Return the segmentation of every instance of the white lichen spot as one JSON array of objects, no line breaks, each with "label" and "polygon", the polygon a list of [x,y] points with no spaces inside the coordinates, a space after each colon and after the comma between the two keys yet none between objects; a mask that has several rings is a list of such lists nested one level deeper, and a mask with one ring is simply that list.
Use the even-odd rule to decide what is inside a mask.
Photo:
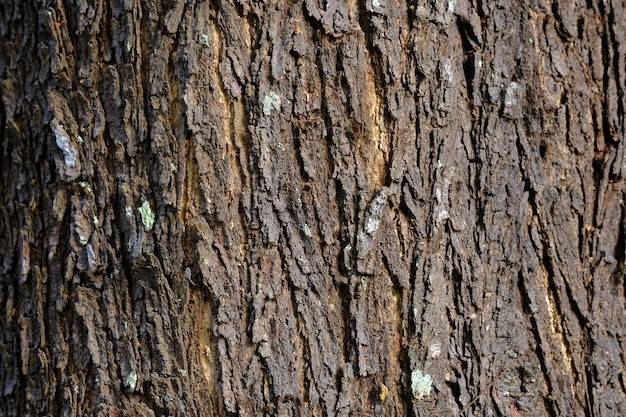
[{"label": "white lichen spot", "polygon": [[516,106],[518,99],[521,94],[521,88],[519,84],[515,82],[511,82],[507,87],[505,94],[505,107],[511,107]]},{"label": "white lichen spot", "polygon": [[84,140],[83,140],[82,136],[78,135],[76,138],[76,142],[79,144],[83,144]]},{"label": "white lichen spot", "polygon": [[144,201],[144,203],[138,208],[141,218],[143,224],[146,231],[150,231],[152,228],[155,220],[155,216],[151,209],[148,201]]},{"label": "white lichen spot", "polygon": [[93,219],[93,224],[96,226],[100,225],[99,224],[99,220],[97,216],[94,216]]},{"label": "white lichen spot", "polygon": [[308,225],[309,224],[303,223],[301,227],[301,229],[305,235],[305,236],[310,237],[312,237],[312,233]]},{"label": "white lichen spot", "polygon": [[77,153],[70,141],[67,133],[62,125],[58,124],[54,129],[54,133],[56,140],[56,145],[60,148],[64,155],[64,161],[65,165],[71,168],[75,167],[77,163]]},{"label": "white lichen spot", "polygon": [[450,218],[449,212],[445,209],[443,209],[437,213],[437,222],[441,222],[442,221]]},{"label": "white lichen spot", "polygon": [[180,375],[183,377],[186,377],[187,375],[187,371],[185,369],[179,368],[178,370]]},{"label": "white lichen spot", "polygon": [[125,209],[125,213],[127,218],[132,218],[134,216],[132,207],[130,206],[126,206]]},{"label": "white lichen spot", "polygon": [[439,159],[438,159],[435,164],[435,169],[439,170],[439,169],[443,168],[443,165]]},{"label": "white lichen spot", "polygon": [[370,234],[371,234],[377,231],[379,227],[380,223],[380,219],[376,218],[368,218],[366,223],[365,226],[365,231]]},{"label": "white lichen spot", "polygon": [[281,110],[281,98],[274,92],[270,92],[263,98],[263,113],[267,116],[271,114],[275,110]]},{"label": "white lichen spot", "polygon": [[170,162],[170,169],[172,172],[176,172],[177,170],[177,166],[173,163]]},{"label": "white lichen spot", "polygon": [[448,58],[444,63],[443,72],[444,78],[450,83],[454,82],[453,81],[453,75],[451,62]]},{"label": "white lichen spot", "polygon": [[200,41],[203,46],[207,47],[209,46],[209,42],[208,35],[206,34],[202,34],[201,37]]},{"label": "white lichen spot", "polygon": [[511,82],[507,87],[505,92],[504,103],[504,110],[503,108],[504,115],[514,119],[517,119],[523,117],[523,111],[524,87],[524,83]]},{"label": "white lichen spot", "polygon": [[125,385],[131,389],[131,390],[135,390],[137,384],[138,378],[137,374],[134,370],[129,373],[125,380]]},{"label": "white lichen spot", "polygon": [[457,2],[457,0],[448,0],[448,12],[453,13],[455,9]]},{"label": "white lichen spot", "polygon": [[375,9],[377,9],[381,7],[381,5],[380,0],[372,0],[372,7]]},{"label": "white lichen spot", "polygon": [[441,353],[441,348],[442,346],[440,342],[433,342],[429,347],[429,354],[432,359],[438,359]]},{"label": "white lichen spot", "polygon": [[417,369],[412,372],[411,377],[411,388],[413,396],[416,400],[420,400],[427,396],[431,394],[432,386],[432,379],[430,375],[423,374],[421,370]]},{"label": "white lichen spot", "polygon": [[80,243],[84,246],[85,245],[88,243],[88,238],[84,236],[80,235],[79,238]]},{"label": "white lichen spot", "polygon": [[93,191],[89,183],[85,182],[80,182],[79,184],[83,189],[83,191],[89,194],[93,194]]}]

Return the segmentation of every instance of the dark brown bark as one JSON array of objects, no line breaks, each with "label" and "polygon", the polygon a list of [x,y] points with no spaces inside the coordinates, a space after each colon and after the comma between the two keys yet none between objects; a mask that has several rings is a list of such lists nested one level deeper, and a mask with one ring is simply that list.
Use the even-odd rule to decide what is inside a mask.
[{"label": "dark brown bark", "polygon": [[203,415],[626,416],[625,213],[625,17],[623,1],[456,1],[395,2],[390,0],[258,2],[32,0],[0,3],[0,196],[0,308],[0,415],[118,415],[122,416]]}]

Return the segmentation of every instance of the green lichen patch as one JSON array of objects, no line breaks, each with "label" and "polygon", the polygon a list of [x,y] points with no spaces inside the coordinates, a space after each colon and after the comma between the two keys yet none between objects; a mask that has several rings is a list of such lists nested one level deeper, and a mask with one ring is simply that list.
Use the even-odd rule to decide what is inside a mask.
[{"label": "green lichen patch", "polygon": [[129,373],[125,380],[125,385],[131,389],[131,390],[135,390],[137,384],[138,378],[137,374],[134,370]]},{"label": "green lichen patch", "polygon": [[152,228],[155,220],[155,216],[151,209],[148,201],[144,201],[144,203],[138,208],[139,214],[140,212],[142,222],[146,231],[150,231]]},{"label": "green lichen patch", "polygon": [[281,98],[275,92],[271,91],[269,94],[264,97],[263,102],[263,112],[266,116],[271,114],[275,110],[281,110]]},{"label": "green lichen patch", "polygon": [[430,395],[432,388],[432,379],[430,375],[423,374],[421,370],[417,369],[412,372],[411,377],[411,388],[413,396],[416,400],[420,400],[429,395]]}]

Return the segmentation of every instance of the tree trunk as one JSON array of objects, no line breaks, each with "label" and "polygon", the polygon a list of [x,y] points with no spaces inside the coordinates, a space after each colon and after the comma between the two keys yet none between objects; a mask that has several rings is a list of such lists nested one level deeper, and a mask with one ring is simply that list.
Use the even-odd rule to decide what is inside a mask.
[{"label": "tree trunk", "polygon": [[617,0],[494,1],[466,0],[403,2],[390,0],[229,2],[112,0],[4,1],[0,5],[0,196],[0,308],[0,416],[50,415],[149,416],[266,415],[293,416],[626,416],[625,210],[625,2]]}]

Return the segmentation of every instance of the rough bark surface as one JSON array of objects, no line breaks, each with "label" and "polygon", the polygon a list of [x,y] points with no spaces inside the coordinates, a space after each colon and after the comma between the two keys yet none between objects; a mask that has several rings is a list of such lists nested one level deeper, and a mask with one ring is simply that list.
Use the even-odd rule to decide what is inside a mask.
[{"label": "rough bark surface", "polygon": [[113,0],[4,1],[0,5],[0,277],[0,415],[201,416],[210,415],[379,416],[626,416],[625,157],[626,20],[624,0],[435,1],[354,0],[254,1]]}]

